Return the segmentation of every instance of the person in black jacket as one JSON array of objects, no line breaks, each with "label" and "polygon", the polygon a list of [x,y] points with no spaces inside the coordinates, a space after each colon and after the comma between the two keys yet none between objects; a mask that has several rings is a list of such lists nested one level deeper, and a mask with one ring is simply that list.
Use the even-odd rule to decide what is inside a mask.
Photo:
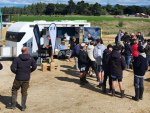
[{"label": "person in black jacket", "polygon": [[86,79],[86,72],[88,64],[88,55],[86,51],[86,44],[84,43],[81,44],[81,49],[79,53],[79,57],[78,61],[80,72],[80,84],[83,85],[86,83],[88,83],[88,81]]},{"label": "person in black jacket", "polygon": [[123,55],[125,56],[126,62],[126,68],[129,69],[130,62],[131,60],[132,48],[130,44],[130,41],[126,41],[128,42],[125,42],[125,49],[124,47],[125,51],[124,49]]},{"label": "person in black jacket", "polygon": [[141,100],[143,99],[144,85],[144,77],[145,73],[148,68],[148,63],[146,57],[145,51],[143,47],[141,46],[138,47],[139,55],[136,60],[135,59],[133,63],[134,73],[134,81],[135,93],[135,97],[132,98],[136,101],[139,101],[139,99]]},{"label": "person in black jacket", "polygon": [[124,70],[126,66],[125,61],[119,52],[119,48],[116,46],[114,46],[113,51],[110,58],[110,65],[112,66],[110,66],[112,81],[112,96],[116,95],[115,94],[115,88],[116,80],[118,80],[119,86],[121,93],[121,98],[125,97],[124,96],[124,91],[122,83],[123,74],[123,70]]},{"label": "person in black jacket", "polygon": [[3,66],[0,62],[0,70],[4,69],[3,68]]},{"label": "person in black jacket", "polygon": [[[3,68],[3,66],[0,62],[0,70],[4,69]],[[1,107],[0,109],[1,111]]]},{"label": "person in black jacket", "polygon": [[27,91],[28,87],[29,89],[30,73],[34,71],[35,71],[37,67],[34,59],[28,54],[28,50],[27,47],[23,47],[21,51],[22,51],[22,55],[21,53],[18,57],[17,56],[14,60],[11,66],[11,70],[15,75],[16,73],[15,79],[13,83],[12,90],[12,96],[11,107],[7,107],[14,110],[16,106],[17,95],[17,91],[21,88],[22,98],[22,110],[23,112],[26,108]]},{"label": "person in black jacket", "polygon": [[109,62],[112,50],[113,50],[113,46],[112,45],[108,45],[107,47],[108,48],[104,50],[102,62],[103,63],[104,75],[103,88],[103,93],[106,93],[106,87],[107,75],[109,77],[109,81],[110,91],[112,91],[112,82],[110,70],[110,66]]}]

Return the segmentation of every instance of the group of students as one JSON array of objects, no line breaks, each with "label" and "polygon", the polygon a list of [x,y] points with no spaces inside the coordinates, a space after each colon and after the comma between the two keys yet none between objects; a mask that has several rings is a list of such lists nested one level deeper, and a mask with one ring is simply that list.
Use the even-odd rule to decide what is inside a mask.
[{"label": "group of students", "polygon": [[110,92],[112,92],[112,96],[116,95],[115,94],[115,85],[117,80],[118,82],[121,93],[121,97],[122,99],[125,95],[124,94],[124,90],[122,82],[123,76],[123,70],[125,69],[129,69],[130,61],[131,57],[133,59],[131,64],[133,65],[134,75],[134,76],[135,97],[132,98],[137,101],[140,99],[142,100],[143,99],[144,85],[144,77],[145,73],[148,69],[149,55],[148,55],[150,51],[150,40],[148,40],[148,44],[144,47],[144,40],[138,40],[138,38],[132,38],[128,35],[125,33],[122,37],[122,41],[117,41],[117,45],[113,46],[109,44],[106,49],[106,47],[103,43],[102,39],[96,39],[96,43],[94,43],[91,39],[90,43],[83,43],[79,44],[74,47],[74,54],[76,63],[76,67],[80,72],[80,85],[84,85],[89,82],[86,80],[86,76],[91,69],[95,72],[99,85],[97,86],[102,87],[103,94],[104,93],[106,93],[106,83],[108,76],[109,78],[109,82]]}]

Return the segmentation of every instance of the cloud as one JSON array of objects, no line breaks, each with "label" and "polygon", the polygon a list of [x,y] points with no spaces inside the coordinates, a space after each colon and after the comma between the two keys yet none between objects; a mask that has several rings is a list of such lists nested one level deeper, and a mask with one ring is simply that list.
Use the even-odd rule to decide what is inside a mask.
[{"label": "cloud", "polygon": [[[19,6],[28,5],[40,2],[47,3],[62,3],[67,4],[68,2],[68,0],[0,0],[0,7],[5,6],[9,7],[12,6]],[[150,5],[150,1],[148,0],[141,0],[143,1],[135,0],[83,0],[87,3],[93,4],[97,2],[101,4],[101,5],[105,5],[109,3],[109,4],[113,5],[117,4],[124,5]],[[72,0],[76,3],[80,1],[82,0]]]}]

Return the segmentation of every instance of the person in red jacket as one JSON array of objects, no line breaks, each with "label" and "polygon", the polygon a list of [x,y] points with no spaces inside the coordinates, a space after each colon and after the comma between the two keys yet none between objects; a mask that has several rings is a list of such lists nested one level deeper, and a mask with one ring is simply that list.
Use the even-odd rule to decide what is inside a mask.
[{"label": "person in red jacket", "polygon": [[132,45],[132,56],[134,57],[138,57],[139,56],[138,49],[138,39],[135,39],[134,41],[134,45]]}]

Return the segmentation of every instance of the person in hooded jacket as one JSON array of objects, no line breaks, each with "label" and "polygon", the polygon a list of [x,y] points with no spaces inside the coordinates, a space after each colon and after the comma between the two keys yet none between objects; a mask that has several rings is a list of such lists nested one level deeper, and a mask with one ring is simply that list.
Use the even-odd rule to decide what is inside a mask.
[{"label": "person in hooded jacket", "polygon": [[92,41],[91,41],[89,46],[87,47],[87,51],[89,59],[89,67],[92,67],[92,70],[94,70],[97,78],[98,78],[98,72],[96,66],[96,61],[93,55],[94,46],[94,42]]},{"label": "person in hooded jacket", "polygon": [[81,47],[79,54],[78,61],[80,72],[80,84],[82,85],[86,85],[84,84],[89,82],[86,80],[86,71],[88,66],[89,58],[88,60],[88,55],[86,51],[86,45],[87,44],[83,43],[82,42]]},{"label": "person in hooded jacket", "polygon": [[131,59],[132,48],[130,44],[130,41],[127,41],[125,44],[125,49],[123,53],[124,57],[125,55],[126,63],[126,68],[129,69],[129,67]]},{"label": "person in hooded jacket", "polygon": [[145,48],[146,55],[149,66],[150,66],[150,39],[148,39],[147,42],[147,44]]},{"label": "person in hooded jacket", "polygon": [[110,91],[112,91],[112,82],[110,70],[110,66],[109,62],[112,50],[113,50],[113,46],[109,44],[107,47],[108,48],[104,50],[102,64],[103,62],[104,75],[103,88],[103,93],[106,93],[106,85],[107,77],[109,77],[109,83]]},{"label": "person in hooded jacket", "polygon": [[93,55],[96,60],[98,73],[99,85],[99,87],[102,87],[103,81],[103,70],[102,65],[103,51],[107,48],[102,44],[102,40],[101,39],[97,39],[96,42],[97,45],[94,47]]},{"label": "person in hooded jacket", "polygon": [[139,99],[141,100],[143,99],[144,85],[144,76],[148,68],[148,65],[145,52],[144,48],[141,46],[138,47],[139,55],[136,61],[133,62],[134,74],[134,81],[135,93],[135,97],[132,98],[136,101],[139,101]]},{"label": "person in hooded jacket", "polygon": [[15,79],[13,83],[12,90],[12,94],[11,107],[9,107],[7,108],[14,109],[16,108],[17,92],[21,87],[22,99],[22,103],[21,101],[22,106],[22,110],[23,112],[26,108],[26,107],[27,91],[29,87],[30,75],[31,72],[35,71],[37,67],[34,59],[28,54],[28,50],[27,47],[23,47],[21,51],[22,51],[22,55],[21,53],[18,57],[17,56],[14,60],[11,66],[11,70],[15,75],[16,73]]},{"label": "person in hooded jacket", "polygon": [[112,96],[116,95],[115,94],[115,86],[117,79],[118,81],[119,86],[121,93],[121,98],[125,97],[124,96],[124,91],[122,83],[123,73],[124,68],[125,70],[126,64],[124,58],[122,57],[119,51],[119,48],[116,46],[113,47],[113,52],[111,54],[110,61],[110,65],[112,66],[110,66],[112,81]]}]

